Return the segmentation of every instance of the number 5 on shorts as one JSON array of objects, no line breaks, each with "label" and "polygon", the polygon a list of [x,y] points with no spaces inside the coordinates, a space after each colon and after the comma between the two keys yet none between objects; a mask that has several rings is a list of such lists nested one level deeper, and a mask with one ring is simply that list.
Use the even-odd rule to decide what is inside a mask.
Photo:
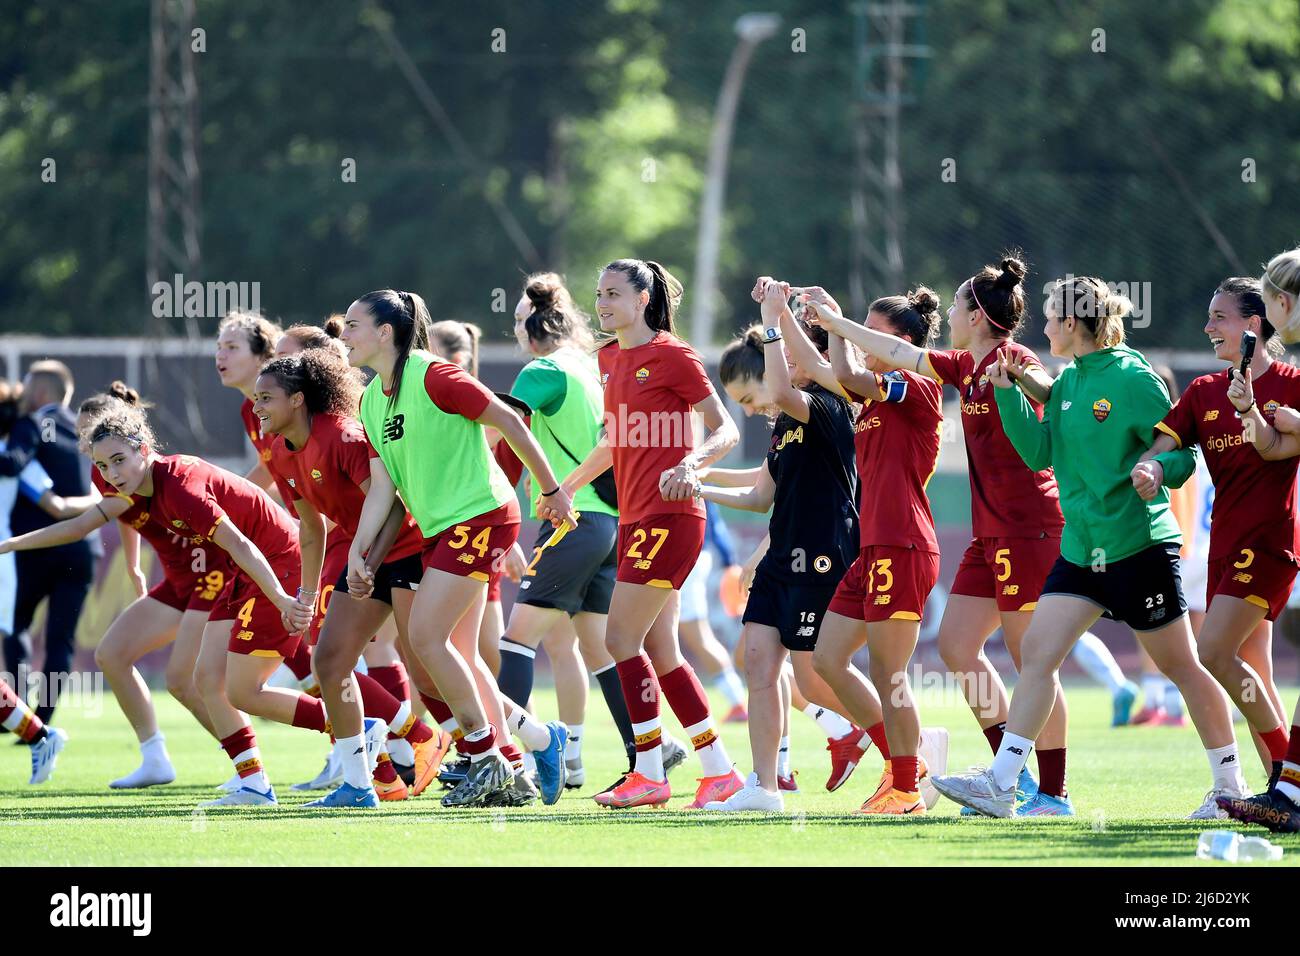
[{"label": "number 5 on shorts", "polygon": [[996,580],[1000,582],[1006,581],[1010,578],[1012,571],[1009,548],[1003,548],[995,552],[994,561],[999,570]]}]

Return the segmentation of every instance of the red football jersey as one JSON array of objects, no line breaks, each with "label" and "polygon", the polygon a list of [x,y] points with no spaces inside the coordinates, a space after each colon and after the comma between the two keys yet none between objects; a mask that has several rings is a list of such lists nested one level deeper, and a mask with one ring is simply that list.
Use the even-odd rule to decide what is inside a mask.
[{"label": "red football jersey", "polygon": [[297,553],[297,528],[292,518],[261,489],[246,479],[193,456],[176,455],[157,458],[153,465],[153,493],[150,507],[152,520],[184,536],[194,546],[210,542],[217,526],[228,518],[258,548],[269,563]]},{"label": "red football jersey", "polygon": [[860,482],[860,547],[875,545],[913,548],[939,554],[933,519],[925,487],[936,469],[942,430],[941,386],[930,378],[899,370],[877,377],[879,382],[903,381],[902,401],[873,401],[853,394],[853,400],[864,403],[855,426],[855,446]]},{"label": "red football jersey", "polygon": [[[970,350],[928,351],[929,363],[943,383],[955,387],[959,394],[971,492],[972,532],[974,537],[1061,537],[1064,520],[1060,509],[1058,488],[1051,468],[1035,473],[1028,468],[1004,432],[987,373],[1000,348],[1038,368],[1042,365],[1031,350],[1012,341],[989,352],[976,366]],[[1043,407],[1034,403],[1035,412],[1041,420]]]},{"label": "red football jersey", "polygon": [[[1300,553],[1296,533],[1297,458],[1266,462],[1244,437],[1241,419],[1227,397],[1228,369],[1194,379],[1156,429],[1176,439],[1181,446],[1200,445],[1215,488],[1211,516],[1209,561],[1232,557],[1244,548],[1282,552],[1295,559]],[[1262,414],[1271,423],[1278,406],[1300,407],[1300,369],[1275,360],[1267,371],[1253,382],[1253,392]]]},{"label": "red football jersey", "polygon": [[[229,558],[221,548],[208,544],[197,544],[166,527],[150,520],[151,497],[135,496],[127,499],[132,505],[117,519],[138,532],[143,539],[151,545],[157,555],[165,576],[182,575],[187,588],[193,583],[194,575],[202,570],[211,571],[216,570],[227,571],[230,567]],[[97,468],[91,467],[92,484],[106,497],[123,497],[102,477]]]},{"label": "red football jersey", "polygon": [[260,460],[264,465],[270,461],[274,435],[262,436],[261,421],[254,413],[252,400],[245,399],[241,407],[240,413],[248,436],[257,451]]},{"label": "red football jersey", "polygon": [[694,513],[702,517],[706,514],[700,500],[665,501],[658,484],[663,471],[676,467],[694,448],[692,407],[714,393],[712,383],[697,353],[685,342],[663,331],[644,345],[624,350],[614,341],[597,351],[604,394],[604,428],[611,448],[621,524],[630,524],[652,514]]},{"label": "red football jersey", "polygon": [[[370,479],[370,447],[361,424],[354,419],[331,415],[315,415],[312,421],[309,438],[301,449],[291,449],[283,436],[275,435],[269,467],[285,501],[305,500],[337,526],[329,535],[344,535],[350,540],[355,536],[365,498],[361,485]],[[405,525],[386,560],[394,560],[421,551],[423,538],[409,514]]]}]

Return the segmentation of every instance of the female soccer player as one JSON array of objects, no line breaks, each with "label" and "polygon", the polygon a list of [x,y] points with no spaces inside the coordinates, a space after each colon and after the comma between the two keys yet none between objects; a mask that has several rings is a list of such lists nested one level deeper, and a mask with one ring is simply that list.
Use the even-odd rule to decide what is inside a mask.
[{"label": "female soccer player", "polygon": [[[381,685],[401,703],[411,703],[409,684],[404,665],[396,648],[397,630],[390,615],[361,652],[366,674]],[[339,529],[327,518],[326,525],[328,531],[318,599],[318,609],[308,636],[311,645],[316,643],[328,604],[334,593],[336,580],[345,576],[352,535]],[[327,349],[346,362],[347,352],[339,338],[343,327],[343,315],[333,314],[320,326],[297,324],[284,330],[275,347],[276,358],[296,354],[306,349]],[[386,747],[392,762],[410,785],[416,787],[415,754],[407,740],[390,731]],[[332,747],[321,772],[310,783],[293,785],[294,790],[331,789],[343,781],[338,747]],[[287,506],[292,497],[280,476],[275,475],[275,487]],[[315,694],[318,683],[314,674],[299,682],[303,689]],[[380,793],[381,799],[401,799],[401,788],[388,788]],[[385,783],[390,774],[381,766],[379,783]],[[427,785],[426,781],[417,788],[417,794]]]},{"label": "female soccer player", "polygon": [[[110,788],[137,788],[173,782],[176,776],[157,720],[148,686],[134,666],[146,654],[169,643],[173,644],[164,675],[169,692],[215,737],[209,715],[194,682],[195,665],[210,612],[234,571],[224,551],[207,545],[193,546],[188,538],[150,520],[148,501],[133,503],[118,519],[129,573],[144,580],[139,567],[139,542],[142,537],[153,547],[163,571],[163,580],[122,611],[114,620],[95,649],[95,659],[138,738],[142,765],[130,774],[109,783]],[[120,382],[113,382],[105,393],[88,398],[79,406],[78,431],[117,405],[144,407],[137,392]],[[91,473],[92,484],[100,494],[110,498],[116,491],[96,468]]]},{"label": "female soccer player", "polygon": [[[1004,683],[984,653],[984,645],[998,626],[1018,668],[1023,638],[1045,579],[1060,550],[1062,519],[1056,483],[1050,469],[1028,470],[1005,434],[987,375],[1000,351],[1020,358],[1035,394],[1044,397],[1052,385],[1035,354],[1014,340],[1025,318],[1024,263],[1014,254],[1007,254],[997,266],[987,266],[959,286],[947,314],[952,350],[925,349],[891,334],[832,317],[827,326],[888,367],[912,371],[959,391],[971,490],[972,538],[958,570],[940,624],[938,646],[945,663],[958,678],[962,691],[994,754],[999,750],[1009,703]],[[1072,815],[1065,785],[1066,709],[1060,694],[1037,746],[1041,786],[1026,771],[1017,783],[1027,802],[1019,812],[1025,815]],[[1031,401],[1036,415],[1041,415],[1041,401]]]},{"label": "female soccer player", "polygon": [[1272,677],[1270,629],[1256,635],[1259,625],[1272,622],[1286,605],[1300,561],[1296,538],[1296,457],[1264,459],[1252,444],[1251,403],[1233,408],[1227,387],[1240,374],[1242,333],[1249,330],[1260,342],[1248,367],[1253,396],[1265,421],[1270,421],[1278,406],[1300,406],[1300,370],[1276,359],[1282,348],[1267,318],[1258,280],[1234,277],[1220,284],[1211,300],[1205,331],[1218,359],[1229,363],[1226,370],[1194,379],[1167,417],[1155,425],[1159,433],[1141,461],[1155,460],[1147,469],[1155,480],[1162,477],[1158,456],[1176,448],[1200,446],[1216,492],[1211,519],[1206,613],[1196,638],[1200,659],[1233,700],[1268,749],[1271,787],[1288,749],[1284,707]]},{"label": "female soccer player", "polygon": [[[562,633],[547,643],[548,653],[565,643],[571,656],[575,637],[588,666],[596,677],[632,764],[635,752],[631,724],[615,665],[605,646],[606,623],[617,567],[618,510],[607,480],[581,488],[572,496],[580,523],[553,544],[548,544],[556,532],[549,522],[541,523],[507,628],[500,640],[501,658],[499,682],[504,695],[525,703],[532,693],[536,648],[556,629]],[[520,348],[532,358],[519,373],[510,392],[557,476],[564,481],[599,442],[602,420],[602,396],[588,317],[576,307],[562,277],[552,272],[529,275],[515,311],[515,336]],[[574,705],[561,692],[561,661],[552,656],[561,708]],[[565,752],[569,768],[581,770],[580,749],[570,748]],[[580,719],[576,731],[580,748],[582,735]]]},{"label": "female soccer player", "polygon": [[[1097,278],[1083,277],[1058,281],[1049,297],[1045,331],[1056,357],[1074,360],[1055,381],[1041,420],[1022,391],[1011,387],[1025,380],[1026,360],[1002,350],[989,371],[1003,428],[1022,459],[1034,472],[1053,466],[1065,521],[1060,556],[1046,580],[1022,644],[1021,676],[1010,704],[1006,730],[991,768],[937,778],[934,785],[947,796],[988,816],[1013,816],[1017,781],[1035,741],[1042,734],[1059,693],[1058,670],[1074,643],[1104,612],[1128,624],[1159,666],[1181,688],[1206,750],[1213,776],[1213,790],[1194,816],[1212,818],[1216,812],[1213,797],[1225,792],[1240,793],[1244,786],[1225,695],[1196,658],[1178,574],[1179,531],[1162,488],[1145,502],[1136,488],[1151,480],[1138,460],[1150,441],[1150,429],[1170,410],[1167,390],[1140,353],[1123,345],[1123,319],[1132,307]],[[1179,485],[1193,472],[1194,454],[1182,449],[1159,456],[1165,484]]]},{"label": "female soccer player", "polygon": [[[1260,824],[1275,832],[1300,832],[1300,704],[1297,704],[1290,729],[1288,747],[1279,773],[1264,792],[1244,799],[1228,797],[1218,801],[1218,806],[1234,819]],[[1265,306],[1265,320],[1289,343],[1300,340],[1300,248],[1276,255],[1268,264],[1262,277],[1260,290]],[[1243,378],[1234,374],[1228,395],[1235,408],[1244,410],[1241,418],[1252,423],[1253,444],[1265,460],[1281,460],[1300,454],[1300,435],[1296,434],[1293,423],[1283,428],[1281,415],[1275,417],[1276,427],[1268,422],[1256,401],[1252,371]]]},{"label": "female soccer player", "polygon": [[[410,642],[463,733],[472,764],[466,779],[442,799],[445,806],[474,804],[510,786],[515,775],[498,746],[507,744],[499,691],[477,654],[480,608],[494,563],[498,566],[518,535],[519,512],[513,491],[488,451],[482,428],[496,428],[522,460],[561,519],[577,524],[569,495],[559,487],[537,443],[517,415],[460,367],[429,352],[429,314],[419,295],[387,289],[368,293],[349,306],[343,335],[353,366],[367,366],[377,372],[362,396],[360,417],[371,446],[371,482],[350,555],[350,577],[368,581],[364,558],[386,521],[399,492],[425,537],[420,584],[412,606]],[[562,747],[556,778],[563,789]],[[548,729],[549,744],[556,740],[556,728]]]},{"label": "female soccer player", "polygon": [[[133,665],[146,654],[176,640],[165,672],[170,692],[211,732],[209,717],[193,683],[194,666],[208,614],[229,577],[229,565],[223,552],[214,553],[149,521],[148,506],[135,505],[118,516],[128,569],[136,583],[145,581],[138,562],[140,536],[144,536],[154,548],[164,572],[164,580],[151,590],[137,588],[140,595],[113,620],[95,650],[96,662],[107,679],[122,710],[135,731],[140,744],[142,763],[134,772],[109,783],[112,789],[129,789],[173,782],[176,775],[158,725],[149,689]],[[93,512],[82,508],[71,514],[85,516],[79,521],[64,520],[40,540],[21,536],[10,542],[0,541],[0,552],[51,547],[81,539],[103,523]],[[79,410],[78,429],[115,407],[140,406],[139,394],[116,380],[107,392],[85,399]],[[114,490],[96,470],[91,476],[96,495],[112,495]]]},{"label": "female soccer player", "polygon": [[[265,681],[300,641],[297,635],[309,625],[315,602],[291,598],[287,589],[296,589],[300,565],[295,529],[286,512],[253,484],[192,456],[161,456],[143,410],[123,405],[115,407],[89,423],[82,436],[101,475],[114,488],[114,495],[86,513],[95,526],[124,514],[134,503],[148,501],[149,519],[187,539],[191,547],[214,545],[226,554],[235,569],[209,617],[194,677],[215,732],[244,782],[243,787],[203,806],[275,805],[276,797],[262,767],[253,732],[243,712],[323,732],[329,729],[321,700],[295,691],[265,687]],[[366,685],[362,677],[363,700],[391,717],[398,705],[376,685]],[[374,719],[369,749],[376,754],[388,729],[384,719]]]},{"label": "female soccer player", "polygon": [[[606,266],[598,279],[596,309],[602,330],[615,336],[597,352],[604,390],[605,436],[565,481],[565,491],[575,493],[613,466],[619,508],[618,569],[607,622],[606,645],[615,662],[631,721],[637,751],[634,770],[612,788],[594,796],[599,804],[615,808],[665,804],[671,796],[661,753],[660,688],[691,738],[704,770],[691,809],[726,798],[743,786],[714,727],[706,696],[692,668],[681,656],[676,633],[678,592],[698,557],[704,539],[704,508],[694,497],[698,469],[721,458],[736,445],[739,435],[695,351],[675,334],[673,319],[683,291],[681,285],[661,264],[634,259],[619,259]],[[698,411],[711,434],[695,449],[691,409]],[[545,502],[538,515],[555,523],[562,517],[555,506]]]},{"label": "female soccer player", "polygon": [[1265,299],[1269,321],[1278,331],[1283,343],[1289,345],[1300,341],[1300,247],[1277,254],[1269,261],[1261,278],[1262,291]]},{"label": "female soccer player", "polygon": [[245,397],[239,413],[246,433],[259,458],[246,477],[260,488],[269,491],[275,486],[266,465],[270,455],[271,439],[262,435],[260,425],[252,409],[251,393],[260,368],[273,357],[282,332],[278,324],[257,313],[232,311],[223,318],[219,326],[215,363],[222,385],[239,391]]},{"label": "female soccer player", "polygon": [[[271,450],[271,437],[262,435],[260,424],[252,410],[251,393],[260,367],[273,357],[278,343],[283,336],[279,325],[256,313],[232,311],[223,318],[219,326],[215,364],[223,385],[238,390],[244,397],[240,412],[244,429],[259,458],[245,477],[283,505],[283,500],[267,466]],[[315,692],[315,679],[311,671],[309,642],[304,641],[291,647],[292,655],[283,662],[298,681],[300,688],[310,693]],[[317,789],[330,785],[338,772],[327,763],[316,779],[308,783],[295,785],[293,789]]]},{"label": "female soccer player", "polygon": [[[483,672],[480,676],[481,689],[496,680],[501,668],[500,640],[505,628],[501,599],[501,581],[506,575],[516,583],[521,582],[527,563],[517,540],[502,559],[488,571],[488,585],[477,638],[477,654],[483,665]],[[479,345],[482,333],[477,324],[443,319],[429,325],[430,348],[477,379],[479,375]],[[501,800],[506,793],[514,804],[529,802],[537,795],[528,777],[536,771],[536,751],[520,754],[508,741],[501,746],[516,767],[512,787],[493,797],[491,803]],[[514,488],[524,474],[524,464],[505,441],[491,428],[485,434],[495,460]],[[517,702],[504,694],[503,703],[508,720],[512,709],[519,711],[518,717],[510,722],[512,732],[533,735],[542,725],[530,720],[528,700]],[[440,776],[445,787],[453,787],[463,781],[471,764],[461,736],[456,736],[458,760],[444,768]],[[571,646],[557,649],[552,661],[569,665],[554,667],[558,692],[565,677],[577,667],[576,654]],[[445,729],[455,727],[455,722],[445,703],[431,699],[428,703]],[[559,769],[548,765],[541,768],[548,796],[559,796],[550,785]],[[549,761],[551,746],[542,746],[544,760]],[[566,762],[564,786],[569,787]],[[561,720],[554,728],[557,732],[565,722]]]},{"label": "female soccer player", "polygon": [[[707,810],[780,812],[784,807],[778,780],[778,755],[789,708],[780,685],[787,658],[792,658],[799,687],[823,704],[839,711],[843,706],[814,670],[811,659],[825,612],[845,571],[853,563],[857,550],[856,476],[853,413],[846,396],[821,388],[804,368],[788,366],[779,325],[790,291],[784,283],[769,282],[762,295],[762,324],[753,325],[723,353],[719,373],[727,392],[749,415],[757,412],[774,416],[772,442],[755,486],[745,489],[704,486],[700,495],[711,502],[758,511],[772,509],[766,553],[758,566],[742,618],[746,677],[749,689],[749,729],[754,769],[743,788],[724,800],[705,805]],[[824,330],[811,330],[823,355],[829,347]]]},{"label": "female soccer player", "polygon": [[[859,555],[841,581],[831,602],[814,653],[814,665],[858,723],[865,727],[887,762],[880,784],[858,812],[871,815],[924,815],[928,806],[920,791],[922,777],[928,775],[928,761],[921,759],[922,731],[906,670],[916,645],[925,604],[939,574],[939,551],[925,486],[936,467],[942,428],[941,387],[913,370],[893,370],[873,357],[860,367],[842,334],[848,330],[836,305],[823,290],[816,288],[803,293],[812,309],[809,318],[829,331],[831,364],[836,385],[863,406],[856,423],[855,449],[861,486]],[[938,322],[938,297],[923,285],[905,296],[880,297],[870,304],[866,326],[924,348],[934,336]],[[852,665],[852,656],[865,644],[869,647],[871,688]],[[946,761],[946,741],[935,767]],[[805,365],[796,349],[794,359]]]},{"label": "female soccer player", "polygon": [[[408,519],[376,574],[376,586],[368,599],[356,600],[347,595],[347,564],[330,565],[328,539],[336,536],[351,544],[370,483],[369,455],[364,432],[353,417],[364,385],[359,374],[334,349],[311,349],[267,363],[256,381],[252,399],[264,433],[275,437],[269,467],[298,518],[303,581],[320,580],[334,595],[324,606],[324,621],[313,660],[344,775],[344,783],[320,801],[320,806],[377,806],[379,800],[402,800],[409,794],[388,760],[380,756],[373,789],[362,738],[364,716],[352,669],[371,637],[390,617],[395,605],[399,632],[406,632],[412,597],[395,598],[396,589],[411,594],[422,573],[418,557],[424,543],[417,527]],[[409,700],[400,703],[390,731],[412,745],[416,773],[413,791],[418,796],[435,776],[451,739],[440,731],[437,737],[411,713]]]}]

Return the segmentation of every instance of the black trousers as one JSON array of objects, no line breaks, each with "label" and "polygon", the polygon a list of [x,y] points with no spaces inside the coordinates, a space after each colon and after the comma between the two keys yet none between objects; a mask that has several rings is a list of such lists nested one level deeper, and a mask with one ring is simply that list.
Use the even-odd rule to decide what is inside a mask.
[{"label": "black trousers", "polygon": [[[54,710],[61,683],[70,672],[75,648],[75,636],[79,618],[93,580],[96,560],[87,547],[74,547],[21,552],[16,553],[18,591],[15,606],[14,633],[6,637],[4,644],[6,670],[17,677],[23,664],[27,664],[30,652],[25,633],[30,627],[38,605],[45,598],[49,599],[45,632],[45,657],[41,671],[43,679],[34,711],[43,722],[48,722]],[[17,687],[18,694],[22,694],[26,687]]]}]

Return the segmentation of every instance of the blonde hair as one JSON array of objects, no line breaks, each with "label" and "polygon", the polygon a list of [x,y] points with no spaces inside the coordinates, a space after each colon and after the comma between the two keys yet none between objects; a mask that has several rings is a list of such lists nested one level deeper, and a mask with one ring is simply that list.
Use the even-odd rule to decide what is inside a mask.
[{"label": "blonde hair", "polygon": [[1048,306],[1060,319],[1073,318],[1085,325],[1099,348],[1110,348],[1123,344],[1125,336],[1124,318],[1132,313],[1133,305],[1127,297],[1113,292],[1105,282],[1095,277],[1071,277],[1057,281],[1049,294]]},{"label": "blonde hair", "polygon": [[464,367],[472,376],[477,377],[479,364],[478,356],[479,346],[482,330],[476,324],[454,320],[441,320],[431,324],[429,328],[430,343],[442,357],[452,360],[452,355],[463,354],[468,357],[468,364]]},{"label": "blonde hair", "polygon": [[1286,318],[1285,323],[1286,328],[1293,328],[1300,323],[1300,247],[1275,255],[1267,264],[1261,279],[1262,292],[1275,298],[1284,293],[1292,296],[1294,300],[1291,312]]}]

